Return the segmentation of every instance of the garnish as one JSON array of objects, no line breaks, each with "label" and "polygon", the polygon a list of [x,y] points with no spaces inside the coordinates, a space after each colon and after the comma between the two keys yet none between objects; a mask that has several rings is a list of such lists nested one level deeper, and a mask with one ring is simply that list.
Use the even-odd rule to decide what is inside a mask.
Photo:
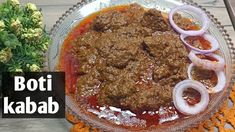
[{"label": "garnish", "polygon": [[26,6],[21,6],[18,0],[8,0],[0,5],[0,66],[1,72],[6,71],[12,72],[33,71],[42,71],[44,57],[43,53],[47,50],[50,40],[49,35],[46,33],[42,23],[42,15],[41,11],[37,9],[35,5],[31,3],[26,4]]}]

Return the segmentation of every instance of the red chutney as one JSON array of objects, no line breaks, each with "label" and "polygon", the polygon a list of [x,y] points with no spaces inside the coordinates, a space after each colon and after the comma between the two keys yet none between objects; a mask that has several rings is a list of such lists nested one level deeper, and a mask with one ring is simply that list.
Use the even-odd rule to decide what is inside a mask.
[{"label": "red chutney", "polygon": [[[211,49],[211,45],[210,42],[201,36],[190,36],[186,38],[186,40],[189,44],[193,45],[194,40],[195,41],[199,41],[200,45],[203,50],[207,50]],[[187,27],[187,30],[200,30],[200,27],[197,25],[189,25],[191,26]]]},{"label": "red chutney", "polygon": [[[167,112],[161,115],[159,113],[161,112],[157,111],[138,111],[132,112],[137,116],[134,116],[138,119],[145,120],[146,122],[146,127],[149,127],[155,125],[159,125],[161,116],[162,118],[167,116],[169,117],[178,116],[178,118],[181,118],[186,116],[180,113],[180,112],[176,110],[174,106],[169,106],[167,107],[163,107],[164,111],[166,111]],[[87,100],[89,104],[89,108],[95,109],[96,110],[101,111],[100,108],[103,107],[99,105],[98,100],[96,95],[92,95],[94,96],[90,96]],[[191,97],[191,102],[197,102],[197,103],[200,101],[197,101],[192,98]],[[115,114],[119,114],[117,113],[115,112]],[[139,128],[136,126],[135,126],[135,127]],[[121,109],[124,110],[126,109]]]},{"label": "red chutney", "polygon": [[[190,37],[186,37],[186,40],[189,44],[195,46],[193,47],[197,46],[200,47],[204,50],[208,50],[211,49],[211,45],[210,42],[201,36],[188,36]],[[193,42],[199,42],[197,44],[199,45],[194,45],[195,43]]]},{"label": "red chutney", "polygon": [[[76,90],[76,86],[77,80],[79,77],[77,74],[75,69],[79,68],[78,62],[70,53],[70,49],[71,49],[73,45],[72,44],[76,39],[78,36],[84,34],[89,28],[90,27],[93,20],[99,13],[105,12],[113,10],[125,11],[126,10],[128,6],[115,6],[117,7],[113,7],[107,8],[99,12],[93,14],[87,17],[76,26],[73,29],[68,35],[63,44],[60,55],[58,66],[57,68],[61,71],[64,71],[66,75],[66,94],[75,94]],[[154,114],[146,111],[144,112],[135,112],[137,118],[142,119],[146,121],[146,126],[159,125],[159,119],[160,119],[158,111],[154,112]],[[93,95],[95,96],[90,96],[87,100],[90,108],[93,108],[98,110],[101,106],[99,106],[97,98],[97,96]],[[178,113],[179,118],[186,117],[175,109],[173,105],[171,106],[163,108],[168,112],[166,114]],[[183,97],[191,104],[195,104],[198,102],[198,98],[187,97]],[[199,39],[202,44],[208,47],[208,43],[201,38],[199,37],[196,39]],[[140,86],[144,84],[144,82],[138,82],[136,85]],[[198,27],[194,26],[196,27],[190,27],[191,30],[191,28],[195,29]]]}]

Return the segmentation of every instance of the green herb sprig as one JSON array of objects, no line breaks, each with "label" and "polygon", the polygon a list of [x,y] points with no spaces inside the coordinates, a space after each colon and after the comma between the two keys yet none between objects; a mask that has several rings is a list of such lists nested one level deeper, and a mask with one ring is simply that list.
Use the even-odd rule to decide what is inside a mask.
[{"label": "green herb sprig", "polygon": [[47,49],[51,41],[43,26],[42,18],[43,18],[41,11],[37,9],[36,5],[31,3],[26,4],[25,6],[21,6],[18,0],[8,0],[0,5],[0,72],[8,71],[9,72],[16,72],[31,71],[33,72],[38,71],[42,71],[44,58],[43,54]]}]

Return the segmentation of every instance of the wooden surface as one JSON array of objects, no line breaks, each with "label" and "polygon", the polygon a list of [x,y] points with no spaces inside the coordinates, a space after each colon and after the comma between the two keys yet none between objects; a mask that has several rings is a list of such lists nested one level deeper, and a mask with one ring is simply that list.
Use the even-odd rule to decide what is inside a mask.
[{"label": "wooden surface", "polygon": [[[0,119],[0,131],[3,132],[34,132],[52,132],[50,131],[60,132],[69,131],[69,129],[71,125],[64,119],[4,119]],[[69,9],[72,5],[76,4],[79,0],[21,0],[20,2],[23,4],[29,2],[37,4],[38,7],[41,8],[44,16],[44,22],[46,25],[46,29],[49,31],[53,25],[64,12]],[[223,2],[223,0],[195,0],[193,1],[197,2],[202,5],[209,11],[224,25],[231,37],[234,43],[235,43],[235,32],[233,29],[232,24],[229,18],[227,11]],[[205,1],[216,1],[209,3],[205,3]],[[5,0],[0,0],[0,3],[4,1]]]}]

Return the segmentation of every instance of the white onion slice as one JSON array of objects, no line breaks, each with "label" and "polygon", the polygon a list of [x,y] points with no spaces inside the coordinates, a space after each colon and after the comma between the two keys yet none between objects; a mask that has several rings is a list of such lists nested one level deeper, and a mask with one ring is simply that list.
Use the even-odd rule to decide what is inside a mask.
[{"label": "white onion slice", "polygon": [[[226,84],[226,77],[224,71],[215,71],[215,72],[217,76],[217,80],[218,78],[216,86],[212,88],[208,89],[207,88],[208,93],[216,93],[220,92],[225,88]],[[191,74],[191,70],[192,71],[194,66],[196,66],[192,63],[191,63],[188,68],[187,74],[188,74],[189,79],[193,80],[193,78]]]},{"label": "white onion slice", "polygon": [[216,61],[211,61],[206,59],[202,59],[196,56],[198,55],[195,54],[199,54],[194,52],[195,51],[191,51],[188,56],[190,60],[191,60],[194,65],[201,67],[204,69],[217,71],[221,71],[224,70],[225,64],[225,62],[223,58],[218,55],[212,53],[212,54],[205,55],[213,58],[214,58],[218,61],[214,62]]},{"label": "white onion slice", "polygon": [[[175,87],[173,91],[173,101],[174,105],[178,111],[186,115],[194,115],[199,113],[203,111],[207,108],[209,101],[209,95],[207,91],[207,90],[204,85],[199,82],[191,80],[185,80],[180,82],[175,86]],[[186,100],[185,101],[183,97],[183,93],[187,88],[191,88],[199,92],[201,96],[201,98],[200,102],[194,105],[189,105]]]},{"label": "white onion slice", "polygon": [[180,38],[186,46],[193,50],[203,54],[211,53],[219,49],[219,44],[217,40],[213,36],[208,34],[204,34],[202,37],[208,41],[209,41],[211,45],[211,49],[207,50],[204,50],[194,47],[186,42],[185,38],[190,36],[188,35],[182,34],[181,33]]},{"label": "white onion slice", "polygon": [[[178,6],[170,11],[169,16],[169,21],[172,26],[175,30],[181,34],[185,34],[187,35],[194,36],[201,35],[205,33],[209,27],[210,20],[209,19],[204,11],[200,9],[190,5],[181,5],[183,6]],[[174,14],[178,11],[180,11],[181,10],[185,10],[193,12],[197,14],[197,16],[196,16],[202,23],[202,28],[199,30],[184,30],[177,26],[174,21],[173,18]]]}]

